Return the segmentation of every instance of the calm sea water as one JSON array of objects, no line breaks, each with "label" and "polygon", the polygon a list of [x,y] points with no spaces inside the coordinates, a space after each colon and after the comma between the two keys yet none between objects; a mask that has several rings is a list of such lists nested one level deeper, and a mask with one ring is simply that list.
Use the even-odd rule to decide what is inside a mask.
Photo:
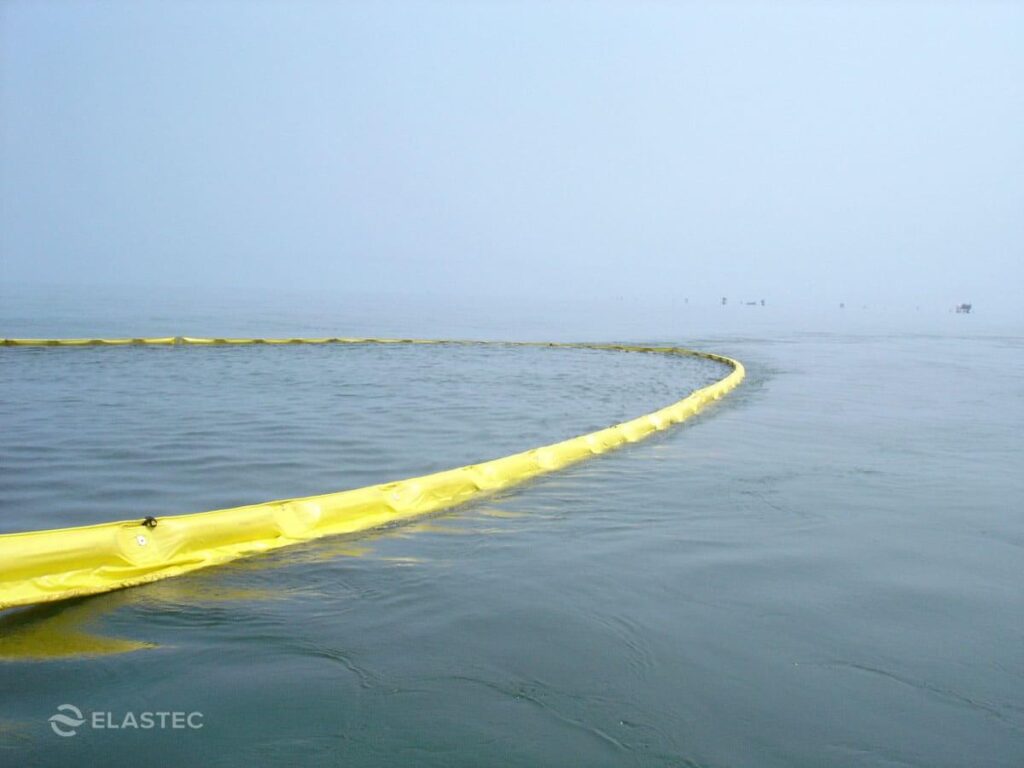
[{"label": "calm sea water", "polygon": [[[841,319],[823,326],[782,321],[765,309],[729,309],[730,315],[677,307],[603,323],[582,312],[506,315],[480,307],[321,304],[271,308],[83,303],[58,295],[8,298],[0,311],[0,335],[357,334],[626,340],[677,343],[736,356],[748,366],[748,381],[699,419],[635,445],[435,518],[367,535],[322,541],[139,588],[0,616],[0,765],[699,766],[1024,766],[1024,333],[983,329],[975,318],[943,316],[908,331]],[[492,457],[600,427],[673,401],[723,373],[714,363],[589,351],[499,348],[288,347],[280,348],[0,349],[0,532],[193,511],[365,485]],[[83,729],[66,739],[52,733],[47,718],[66,702],[90,712],[200,711],[202,730]]]}]

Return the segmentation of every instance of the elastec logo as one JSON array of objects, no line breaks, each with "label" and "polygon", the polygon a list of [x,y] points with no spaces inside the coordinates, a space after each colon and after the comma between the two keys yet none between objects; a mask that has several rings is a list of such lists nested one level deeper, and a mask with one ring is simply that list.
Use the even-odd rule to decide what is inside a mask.
[{"label": "elastec logo", "polygon": [[68,737],[76,735],[78,727],[82,726],[86,722],[80,709],[73,705],[69,704],[62,704],[57,707],[58,713],[53,715],[49,719],[50,725],[53,731],[58,735],[62,737]]},{"label": "elastec logo", "polygon": [[84,727],[96,730],[134,731],[145,730],[198,730],[204,727],[202,711],[145,711],[141,712],[127,711],[116,714],[110,711],[92,711],[85,713],[73,704],[62,704],[57,707],[57,713],[49,718],[51,728],[57,736],[66,737],[75,736],[80,728]]}]

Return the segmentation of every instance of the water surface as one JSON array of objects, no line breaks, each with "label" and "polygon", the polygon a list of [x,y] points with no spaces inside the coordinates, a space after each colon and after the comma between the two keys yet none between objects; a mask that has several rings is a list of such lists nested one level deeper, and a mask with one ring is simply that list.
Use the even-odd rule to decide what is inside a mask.
[{"label": "water surface", "polygon": [[[208,765],[665,766],[1018,766],[1024,763],[1024,485],[1020,430],[1024,422],[1024,339],[1020,334],[960,332],[948,325],[932,333],[853,328],[817,332],[780,327],[627,337],[637,341],[684,344],[736,356],[748,366],[748,381],[698,419],[621,450],[434,518],[363,536],[324,540],[160,583],[0,616],[0,764]],[[577,350],[438,347],[1,349],[0,531],[198,510],[363,485],[483,459],[587,431],[666,404],[723,373],[707,361]],[[70,739],[54,736],[46,720],[64,702],[89,710],[201,710],[204,729],[178,732],[85,730]],[[298,322],[268,315],[255,335],[345,332],[352,326],[319,317]],[[123,330],[115,317],[71,320],[65,334],[179,332],[168,327]],[[57,333],[10,310],[3,336]],[[214,333],[230,334],[261,320],[224,315]],[[468,324],[459,336],[494,336]]]}]

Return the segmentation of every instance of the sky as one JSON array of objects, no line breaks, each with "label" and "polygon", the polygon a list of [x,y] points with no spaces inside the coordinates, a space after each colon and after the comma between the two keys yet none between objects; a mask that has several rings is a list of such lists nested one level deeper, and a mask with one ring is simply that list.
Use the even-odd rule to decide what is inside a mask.
[{"label": "sky", "polygon": [[396,293],[431,296],[688,298],[695,302],[766,300],[774,305],[919,305],[943,310],[964,300],[995,314],[1024,316],[1024,3],[972,2],[412,2],[70,2],[5,0],[0,7],[0,281],[8,292],[35,285],[164,285],[183,290]]}]

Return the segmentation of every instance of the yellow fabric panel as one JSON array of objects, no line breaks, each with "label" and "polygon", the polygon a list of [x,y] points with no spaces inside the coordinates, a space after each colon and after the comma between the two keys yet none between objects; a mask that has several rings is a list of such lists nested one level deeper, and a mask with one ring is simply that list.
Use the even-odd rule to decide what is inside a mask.
[{"label": "yellow fabric panel", "polygon": [[146,583],[320,537],[363,531],[444,509],[570,465],[686,420],[737,386],[745,375],[743,365],[729,357],[672,347],[524,342],[475,342],[405,339],[347,338],[290,339],[224,339],[169,337],[137,339],[3,339],[2,346],[19,346],[282,344],[336,343],[343,344],[475,344],[566,347],[693,356],[714,360],[732,367],[730,374],[673,404],[621,424],[498,459],[419,477],[346,491],[207,512],[158,518],[155,527],[148,527],[140,519],[80,527],[0,535],[0,609],[76,597]]}]

